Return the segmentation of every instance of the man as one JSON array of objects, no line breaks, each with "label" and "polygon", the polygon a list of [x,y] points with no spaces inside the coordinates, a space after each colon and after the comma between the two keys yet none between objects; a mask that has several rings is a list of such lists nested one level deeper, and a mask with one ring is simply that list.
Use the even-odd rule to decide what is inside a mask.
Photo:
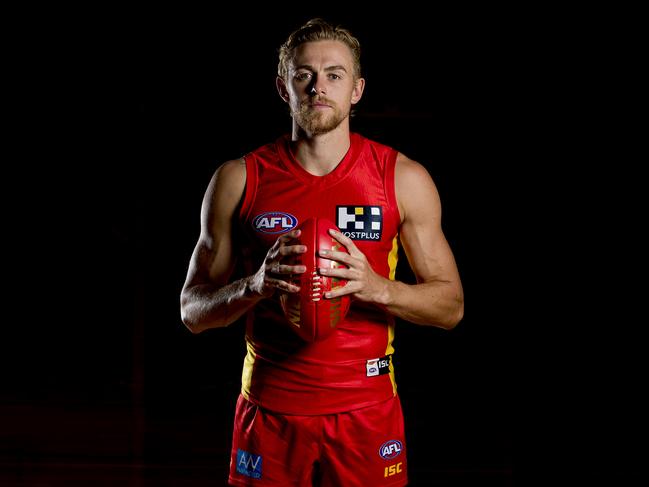
[{"label": "man", "polygon": [[[392,368],[394,316],[416,323],[452,329],[463,316],[463,291],[454,258],[441,229],[441,210],[437,189],[423,166],[390,148],[350,132],[349,111],[362,97],[365,81],[361,76],[359,42],[347,31],[315,18],[291,34],[281,49],[276,89],[289,106],[292,118],[292,133],[239,159],[226,162],[216,172],[207,189],[202,208],[202,227],[181,296],[182,320],[192,332],[227,326],[247,313],[247,355],[244,361],[241,392],[236,409],[229,482],[233,485],[286,486],[349,486],[406,485],[406,449],[402,415]],[[279,305],[280,294],[300,292],[290,276],[305,272],[305,266],[291,264],[291,257],[316,250],[297,243],[299,222],[313,216],[329,219],[342,231],[331,234],[349,252],[319,251],[319,255],[345,265],[320,270],[320,274],[348,280],[346,285],[325,295],[326,300],[349,294],[353,300],[350,310],[331,336],[308,344],[290,329]],[[399,239],[418,283],[410,285],[393,280]],[[243,265],[246,277],[230,282],[236,260]]]}]

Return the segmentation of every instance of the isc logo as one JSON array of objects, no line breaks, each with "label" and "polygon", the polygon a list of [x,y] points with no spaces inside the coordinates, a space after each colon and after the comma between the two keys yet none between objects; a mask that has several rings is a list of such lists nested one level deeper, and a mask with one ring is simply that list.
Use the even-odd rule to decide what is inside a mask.
[{"label": "isc logo", "polygon": [[393,465],[388,466],[390,467],[385,467],[384,472],[384,477],[387,477],[395,475],[402,472],[403,470],[402,468],[403,462],[398,462],[400,463]]},{"label": "isc logo", "polygon": [[373,359],[367,360],[366,365],[366,373],[367,377],[371,377],[376,376],[387,374],[390,372],[390,355],[384,357]]},{"label": "isc logo", "polygon": [[253,220],[253,226],[256,231],[272,234],[283,233],[288,231],[296,227],[298,222],[296,217],[290,214],[281,212],[267,212],[256,216]]},{"label": "isc logo", "polygon": [[387,460],[397,457],[401,453],[402,449],[402,443],[398,440],[390,440],[381,445],[379,452],[381,457]]}]

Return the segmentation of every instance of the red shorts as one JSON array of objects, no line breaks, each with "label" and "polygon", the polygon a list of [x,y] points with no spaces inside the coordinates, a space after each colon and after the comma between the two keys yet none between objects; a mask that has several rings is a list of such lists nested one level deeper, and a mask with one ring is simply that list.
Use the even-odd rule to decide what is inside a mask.
[{"label": "red shorts", "polygon": [[240,395],[236,408],[229,480],[230,485],[293,487],[335,487],[402,486],[407,484],[406,451],[402,411],[398,396],[376,405],[344,413],[310,416],[276,414],[252,404]]}]

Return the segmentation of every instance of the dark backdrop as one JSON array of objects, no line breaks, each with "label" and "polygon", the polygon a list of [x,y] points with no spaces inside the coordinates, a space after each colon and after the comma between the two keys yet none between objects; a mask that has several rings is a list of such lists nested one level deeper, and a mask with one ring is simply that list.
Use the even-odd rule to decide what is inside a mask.
[{"label": "dark backdrop", "polygon": [[[424,12],[414,9],[335,14],[314,10],[285,11],[279,4],[276,9],[226,15],[217,10],[166,9],[94,13],[73,30],[60,29],[51,44],[43,40],[43,74],[50,82],[35,107],[47,132],[35,142],[48,155],[26,170],[33,207],[16,225],[27,236],[13,243],[29,251],[24,263],[16,258],[18,305],[12,307],[15,341],[6,341],[0,446],[0,480],[11,485],[222,485],[227,466],[233,409],[238,391],[244,347],[242,323],[194,336],[184,328],[179,316],[179,294],[198,233],[201,199],[211,176],[221,162],[240,156],[290,130],[290,120],[274,86],[277,49],[288,33],[312,16],[320,15],[350,28],[361,41],[366,90],[352,124],[353,130],[392,146],[426,166],[438,186],[443,206],[443,227],[457,259],[466,294],[466,315],[459,327],[449,332],[398,321],[395,366],[406,419],[411,485],[513,485],[513,424],[512,337],[506,323],[508,297],[496,287],[503,264],[492,250],[512,243],[503,239],[502,186],[497,184],[503,166],[514,158],[518,146],[511,141],[522,134],[517,113],[525,102],[518,88],[522,52],[516,31],[495,12]],[[397,277],[412,281],[406,260],[402,258]]]}]

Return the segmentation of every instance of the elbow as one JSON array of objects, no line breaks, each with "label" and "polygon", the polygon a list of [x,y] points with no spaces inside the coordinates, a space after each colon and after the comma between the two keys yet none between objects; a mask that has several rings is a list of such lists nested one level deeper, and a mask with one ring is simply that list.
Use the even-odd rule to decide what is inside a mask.
[{"label": "elbow", "polygon": [[181,321],[192,334],[198,334],[210,328],[220,328],[228,326],[231,322],[223,317],[218,317],[215,319],[208,320],[205,314],[197,303],[193,303],[187,300],[181,299],[181,308],[180,306]]},{"label": "elbow", "polygon": [[197,334],[203,331],[205,328],[201,327],[199,322],[191,318],[191,317],[188,313],[181,311],[181,319],[186,328],[193,334]]},{"label": "elbow", "polygon": [[445,317],[440,323],[439,325],[443,328],[447,330],[451,330],[455,328],[464,317],[464,302],[463,298],[458,298],[455,303],[452,309],[451,308]]},{"label": "elbow", "polygon": [[464,317],[464,304],[463,302],[458,305],[456,310],[452,313],[447,322],[446,329],[451,330],[455,328]]},{"label": "elbow", "polygon": [[451,325],[449,329],[453,329],[463,319],[464,315],[464,299],[463,295],[459,296],[456,302],[456,308],[451,320]]},{"label": "elbow", "polygon": [[200,319],[195,305],[184,292],[181,296],[180,309],[181,321],[192,334],[197,334],[205,330],[206,328]]}]

